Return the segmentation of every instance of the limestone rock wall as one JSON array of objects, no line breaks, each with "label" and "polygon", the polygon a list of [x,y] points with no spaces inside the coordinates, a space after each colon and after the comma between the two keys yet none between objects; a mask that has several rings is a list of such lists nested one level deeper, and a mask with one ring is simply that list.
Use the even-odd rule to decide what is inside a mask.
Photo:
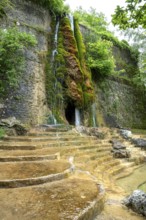
[{"label": "limestone rock wall", "polygon": [[[96,113],[97,120],[97,124],[100,125],[106,125],[114,127],[138,128],[146,128],[146,119],[145,115],[146,109],[145,110],[146,103],[144,102],[145,98],[143,94],[138,91],[133,87],[129,85],[126,81],[114,78],[109,78],[101,82],[97,82],[95,86],[96,92],[96,99],[95,104],[96,102],[97,115]],[[102,123],[105,122],[105,124]]]},{"label": "limestone rock wall", "polygon": [[24,51],[25,56],[26,58],[25,69],[23,73],[19,84],[19,88],[15,91],[10,91],[6,99],[1,102],[0,109],[0,118],[4,118],[14,116],[23,122],[30,124],[36,124],[45,122],[45,116],[48,110],[46,98],[45,83],[45,68],[44,59],[42,59],[42,55],[44,58],[48,50],[48,40],[51,30],[50,24],[51,20],[48,11],[34,4],[30,1],[24,0],[12,0],[14,5],[13,9],[7,12],[8,17],[0,21],[0,26],[3,28],[11,27],[12,26],[17,25],[20,30],[29,33],[33,34],[36,38],[38,42],[37,46]]}]

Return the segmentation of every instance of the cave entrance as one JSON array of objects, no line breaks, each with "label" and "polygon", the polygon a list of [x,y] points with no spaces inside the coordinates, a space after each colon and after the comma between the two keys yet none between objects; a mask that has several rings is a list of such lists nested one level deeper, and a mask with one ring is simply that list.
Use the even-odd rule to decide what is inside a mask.
[{"label": "cave entrance", "polygon": [[65,114],[66,118],[70,125],[75,125],[75,107],[73,103],[68,103],[68,104],[65,110]]}]

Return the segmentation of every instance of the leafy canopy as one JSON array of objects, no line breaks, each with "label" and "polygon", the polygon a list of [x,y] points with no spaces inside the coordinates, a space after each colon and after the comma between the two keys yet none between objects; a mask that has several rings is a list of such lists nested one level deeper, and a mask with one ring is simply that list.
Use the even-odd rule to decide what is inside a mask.
[{"label": "leafy canopy", "polygon": [[114,14],[112,16],[112,22],[114,25],[118,25],[120,29],[132,28],[136,28],[139,26],[143,26],[141,27],[146,28],[146,1],[144,0],[126,0],[126,7],[122,7],[118,6],[117,7]]}]

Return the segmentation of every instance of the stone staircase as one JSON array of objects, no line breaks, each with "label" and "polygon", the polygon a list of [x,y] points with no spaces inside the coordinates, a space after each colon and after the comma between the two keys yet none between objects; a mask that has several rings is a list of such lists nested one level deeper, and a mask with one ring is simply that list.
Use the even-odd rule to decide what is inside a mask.
[{"label": "stone staircase", "polygon": [[[6,220],[15,220],[19,219],[26,220],[64,220],[68,219],[77,220],[90,220],[100,213],[104,205],[104,192],[102,184],[107,191],[117,191],[120,189],[115,186],[115,179],[119,178],[132,172],[138,162],[142,156],[140,149],[136,149],[131,145],[119,136],[116,129],[110,130],[106,128],[106,138],[102,140],[92,136],[78,133],[75,129],[59,128],[47,128],[41,128],[33,129],[25,136],[13,136],[5,137],[0,143],[0,195],[1,219]],[[125,143],[132,153],[132,158],[128,160],[124,159],[114,159],[111,152],[112,147],[109,141],[113,138],[117,138]]]}]

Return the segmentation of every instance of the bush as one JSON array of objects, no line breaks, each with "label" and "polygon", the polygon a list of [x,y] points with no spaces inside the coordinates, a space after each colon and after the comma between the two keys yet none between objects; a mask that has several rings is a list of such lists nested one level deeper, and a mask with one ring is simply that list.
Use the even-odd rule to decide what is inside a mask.
[{"label": "bush", "polygon": [[[111,46],[112,48],[112,43],[108,41],[104,40],[100,40],[94,43],[88,43],[87,53],[88,51],[87,57],[87,61],[89,66],[94,73],[98,74],[98,76],[105,76],[110,75],[113,71],[114,73],[115,62],[114,64],[114,59],[112,55]],[[96,76],[92,76],[95,77],[96,79]]]},{"label": "bush", "polygon": [[2,128],[0,128],[0,139],[2,139],[3,138],[5,134],[5,130]]},{"label": "bush", "polygon": [[4,94],[8,88],[12,87],[13,88],[17,87],[19,80],[19,78],[22,72],[24,67],[25,59],[23,53],[24,47],[28,48],[29,46],[33,46],[37,44],[35,37],[29,34],[22,32],[19,31],[15,28],[11,28],[7,29],[0,29],[0,92]]},{"label": "bush", "polygon": [[11,0],[0,0],[0,18],[2,18],[5,14],[6,16],[5,9],[6,8],[10,8],[12,5],[10,1]]}]

